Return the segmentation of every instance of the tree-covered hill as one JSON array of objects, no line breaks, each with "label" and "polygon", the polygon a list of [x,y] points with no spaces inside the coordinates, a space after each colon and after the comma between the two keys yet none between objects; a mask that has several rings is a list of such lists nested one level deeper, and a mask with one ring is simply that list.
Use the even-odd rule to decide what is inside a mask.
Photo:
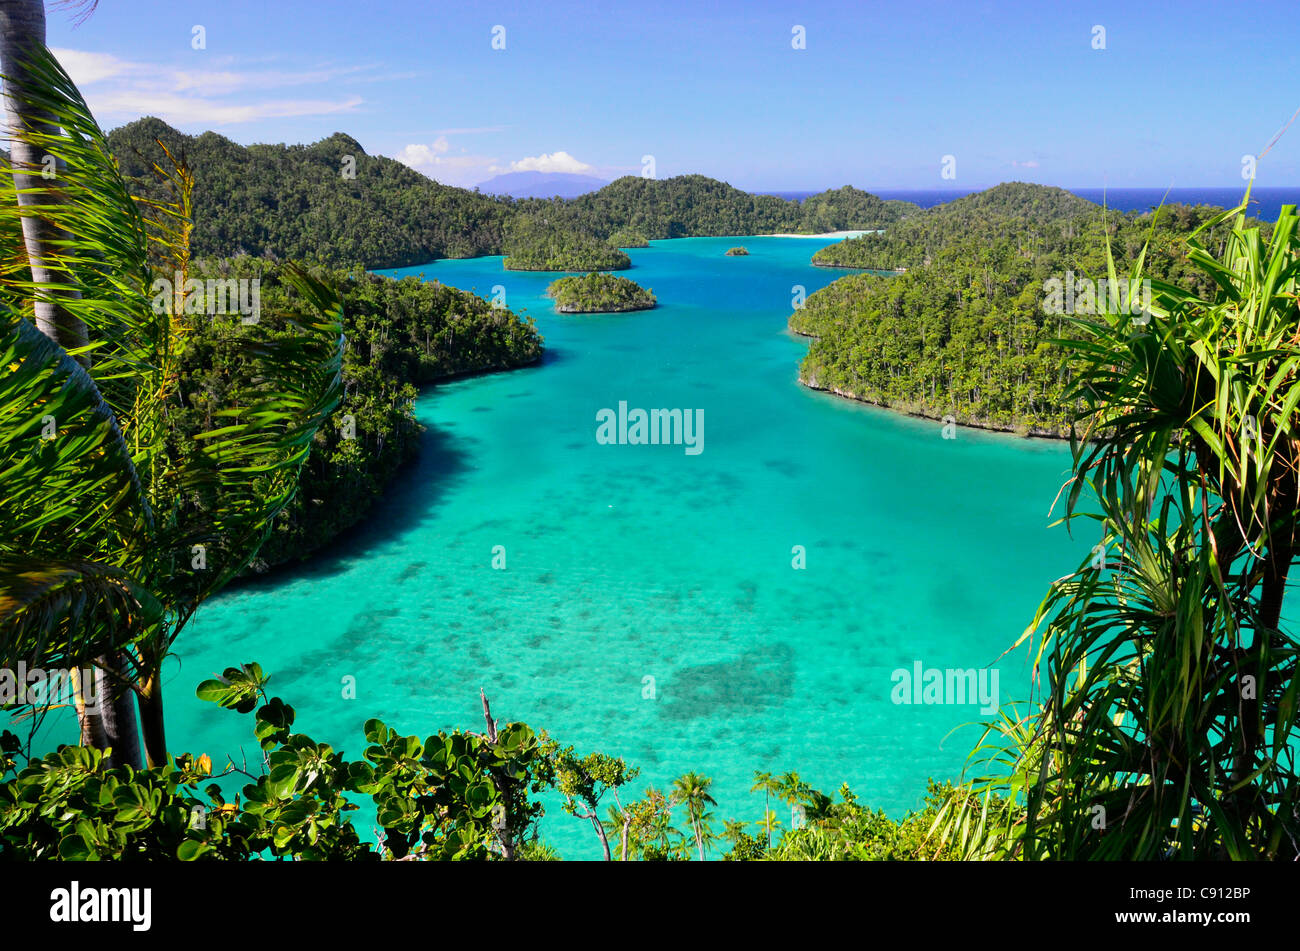
[{"label": "tree-covered hill", "polygon": [[[245,254],[342,266],[356,262],[370,268],[406,266],[441,258],[506,253],[511,223],[522,216],[547,220],[565,247],[585,245],[586,238],[638,246],[645,239],[797,231],[806,233],[891,226],[919,209],[907,202],[887,201],[848,186],[797,201],[754,195],[698,174],[658,180],[627,176],[579,199],[510,199],[442,185],[390,158],[368,155],[356,140],[340,132],[312,145],[240,145],[214,132],[186,136],[157,118],[144,118],[110,132],[109,145],[138,194],[162,195],[149,165],[165,161],[159,142],[190,165],[195,177],[193,250],[197,256],[224,257]],[[573,270],[621,266],[592,260],[573,264]]]},{"label": "tree-covered hill", "polygon": [[536,214],[545,211],[558,220],[605,239],[628,227],[651,240],[678,237],[744,235],[783,232],[821,233],[826,231],[888,227],[920,209],[908,202],[888,201],[851,187],[827,191],[800,201],[747,193],[726,183],[700,175],[686,175],[660,180],[628,175],[597,191],[566,202],[529,200],[519,204]]},{"label": "tree-covered hill", "polygon": [[547,293],[554,300],[557,311],[564,313],[610,313],[649,309],[655,307],[656,299],[653,292],[626,278],[593,272],[582,276],[571,276],[559,279],[548,286]]},{"label": "tree-covered hill", "polygon": [[[417,451],[420,427],[411,410],[417,385],[464,374],[512,368],[538,361],[543,343],[532,322],[465,291],[411,277],[397,281],[354,268],[315,272],[337,288],[344,305],[343,402],[318,431],[301,473],[298,493],[281,516],[253,566],[257,570],[304,558],[359,521],[382,494],[389,481]],[[242,394],[254,392],[255,381],[248,376],[250,347],[284,330],[269,319],[252,324],[220,314],[197,316],[191,323],[182,365],[183,407],[175,418],[175,439],[183,441],[204,428],[205,415],[214,407],[245,405]],[[198,262],[191,274],[199,279],[258,279],[263,313],[274,313],[291,292],[281,278],[280,266],[265,259],[245,257]]]},{"label": "tree-covered hill", "polygon": [[1000,241],[1007,234],[1019,234],[1027,253],[1046,246],[1063,250],[1076,249],[1080,255],[1087,253],[1088,245],[1080,236],[1080,221],[1096,219],[1102,211],[1101,207],[1060,188],[1022,183],[1007,183],[920,211],[881,233],[867,234],[821,248],[813,257],[814,265],[890,269],[921,267],[945,249],[960,242],[974,248]]},{"label": "tree-covered hill", "polygon": [[[1206,277],[1188,263],[1185,238],[1221,210],[1207,206],[1167,206],[1157,214],[1119,214],[1050,187],[1017,185],[999,187],[932,210],[899,225],[887,241],[871,246],[871,255],[850,254],[877,267],[907,267],[899,275],[852,274],[811,295],[790,318],[790,329],[815,338],[800,368],[801,381],[849,397],[937,419],[951,415],[959,424],[1046,434],[1067,433],[1069,413],[1062,397],[1070,378],[1067,356],[1052,340],[1075,334],[1071,322],[1046,305],[1046,282],[1104,278],[1107,233],[1122,271],[1149,239],[1148,269],[1152,276],[1209,292]],[[1219,250],[1227,228],[1222,225],[1200,237],[1214,254]],[[860,238],[829,248],[866,247]]]},{"label": "tree-covered hill", "polygon": [[340,265],[358,261],[368,267],[394,267],[423,263],[439,257],[468,257],[502,252],[505,221],[512,215],[511,202],[440,184],[390,158],[368,156],[356,140],[340,133],[311,145],[241,145],[210,131],[197,136],[184,135],[156,118],[144,118],[109,133],[109,146],[138,193],[160,195],[148,163],[164,160],[158,141],[187,162],[195,175],[193,249],[196,256],[225,257],[246,254]]},{"label": "tree-covered hill", "polygon": [[554,222],[548,217],[517,213],[507,224],[505,268],[511,270],[583,272],[625,269],[632,265],[625,251],[582,231]]}]

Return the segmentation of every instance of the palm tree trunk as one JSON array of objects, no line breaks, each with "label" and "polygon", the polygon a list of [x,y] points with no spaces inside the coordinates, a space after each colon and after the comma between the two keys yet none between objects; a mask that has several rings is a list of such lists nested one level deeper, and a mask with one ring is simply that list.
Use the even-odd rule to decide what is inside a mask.
[{"label": "palm tree trunk", "polygon": [[[5,78],[4,105],[18,204],[26,208],[58,201],[57,177],[49,181],[43,177],[46,156],[20,133],[52,133],[58,131],[52,114],[25,105],[23,92],[32,81],[28,67],[30,59],[45,47],[46,25],[42,0],[0,0],[0,66]],[[96,658],[97,707],[79,706],[83,743],[113,750],[112,760],[119,765],[142,766],[132,693],[106,671],[125,671],[123,655],[112,651]],[[33,281],[39,286],[69,286],[71,279],[51,264],[56,258],[55,250],[65,233],[42,215],[22,216],[23,236]],[[51,296],[38,296],[34,302],[34,317],[39,330],[66,350],[74,351],[88,345],[86,324]],[[65,299],[75,297],[74,291],[63,291]],[[82,354],[80,361],[88,367],[90,359]],[[29,189],[41,189],[36,193],[23,193]]]},{"label": "palm tree trunk", "polygon": [[167,756],[163,712],[163,694],[161,682],[161,672],[159,669],[142,681],[137,697],[144,748],[146,765],[150,767],[165,765]]},{"label": "palm tree trunk", "polygon": [[[46,35],[45,12],[41,0],[0,0],[0,64],[5,76],[5,112],[19,205],[28,207],[58,200],[52,182],[43,177],[45,154],[19,135],[20,130],[42,133],[56,131],[53,115],[24,105],[21,92],[30,80],[27,64],[31,57],[45,46]],[[21,220],[33,280],[39,285],[67,284],[66,276],[50,265],[51,250],[63,232],[44,217],[25,215]],[[87,345],[87,332],[83,322],[52,298],[38,299],[34,302],[37,328],[69,351]],[[24,190],[44,188],[44,192],[23,194]]]},{"label": "palm tree trunk", "polygon": [[765,790],[765,813],[764,820],[766,828],[767,849],[770,850],[772,846],[772,830],[770,818],[770,790]]},{"label": "palm tree trunk", "polygon": [[[139,737],[134,712],[134,692],[129,684],[121,653],[97,656],[93,673],[94,683],[94,701],[88,703],[83,696],[78,705],[82,744],[102,750],[112,749],[106,760],[109,767],[129,765],[137,769],[142,768]],[[99,666],[115,663],[114,667]],[[110,670],[116,671],[119,675],[115,676]]]}]

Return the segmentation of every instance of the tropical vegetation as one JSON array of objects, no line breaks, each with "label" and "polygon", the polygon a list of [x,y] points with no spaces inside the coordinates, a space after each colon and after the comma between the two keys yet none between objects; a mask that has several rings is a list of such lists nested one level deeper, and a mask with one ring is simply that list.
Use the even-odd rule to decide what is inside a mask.
[{"label": "tropical vegetation", "polygon": [[[1049,307],[1049,282],[1080,282],[1096,288],[1105,273],[1105,244],[1108,239],[1122,260],[1133,260],[1145,248],[1147,275],[1207,291],[1212,284],[1190,261],[1183,239],[1222,212],[1209,206],[1169,206],[1156,213],[1122,215],[1047,186],[1007,184],[928,210],[882,235],[864,235],[819,249],[813,260],[876,269],[868,273],[847,275],[808,297],[789,319],[791,330],[815,338],[799,370],[805,385],[918,415],[981,427],[1045,435],[1068,435],[1075,408],[1066,395],[1073,376],[1072,356],[1054,342],[1075,332],[1064,307]],[[1220,222],[1203,233],[1212,251],[1225,247],[1228,229]]]},{"label": "tropical vegetation", "polygon": [[[239,714],[253,714],[252,729],[262,756],[254,772],[232,761],[216,767],[209,756],[184,754],[141,770],[114,764],[95,746],[62,746],[43,756],[32,756],[14,732],[0,732],[0,860],[349,860],[450,860],[551,861],[560,858],[541,836],[540,822],[546,810],[536,795],[550,789],[561,795],[566,813],[589,825],[605,860],[683,861],[717,852],[729,860],[857,860],[950,858],[951,852],[926,840],[926,833],[953,790],[932,785],[926,808],[897,822],[860,806],[846,786],[836,803],[789,772],[770,784],[791,811],[791,826],[772,843],[770,832],[782,824],[768,813],[766,840],[746,832],[749,822],[729,820],[717,828],[708,776],[686,773],[666,791],[648,787],[640,798],[624,803],[618,791],[638,777],[638,769],[605,753],[580,754],[520,722],[499,725],[483,695],[484,729],[442,731],[424,738],[400,735],[377,718],[365,721],[363,757],[348,761],[341,752],[296,730],[296,710],[266,690],[270,678],[257,663],[244,663],[198,685],[198,698]],[[356,814],[362,799],[370,800],[379,827],[373,842],[359,831]],[[249,780],[232,797],[222,780]],[[602,800],[612,800],[604,820],[598,813]]]},{"label": "tropical vegetation", "polygon": [[504,267],[510,270],[554,271],[594,271],[624,269],[632,266],[629,257],[620,249],[582,232],[564,228],[544,217],[518,215],[509,222]]},{"label": "tropical vegetation", "polygon": [[[1295,767],[1300,645],[1282,610],[1287,585],[1300,548],[1300,336],[1300,238],[1294,206],[1285,206],[1271,230],[1249,221],[1244,201],[1186,239],[1187,259],[1205,278],[1193,287],[1153,278],[1154,298],[1147,322],[1116,308],[1072,319],[1077,335],[1066,343],[1077,368],[1067,397],[1076,405],[1073,478],[1063,491],[1066,521],[1085,524],[1098,545],[1077,571],[1053,584],[1020,643],[1031,643],[1042,693],[1019,711],[1002,713],[980,744],[970,797],[946,807],[935,827],[962,856],[1075,859],[1300,859],[1299,780]],[[1140,253],[1127,273],[1118,269],[1108,246],[1106,279],[1114,285],[1145,280],[1148,264]],[[1218,223],[1230,228],[1221,251],[1206,244]],[[987,814],[985,800],[1003,806]]]},{"label": "tropical vegetation", "polygon": [[[314,277],[329,285],[342,303],[344,340],[340,405],[315,434],[300,472],[297,492],[285,506],[248,569],[252,573],[305,558],[366,518],[399,472],[424,449],[423,428],[415,418],[412,404],[419,387],[458,376],[516,368],[539,361],[543,343],[532,321],[467,292],[414,277],[395,280],[355,269],[310,269]],[[241,319],[208,319],[193,322],[178,366],[180,397],[172,411],[173,439],[182,443],[197,438],[209,424],[212,407],[240,403],[254,390],[257,364],[246,355],[279,332],[266,322],[246,326]],[[244,257],[194,263],[191,271],[199,280],[257,280],[263,305],[274,309],[291,305],[296,291],[284,278],[285,267],[265,259]]]},{"label": "tropical vegetation", "polygon": [[620,249],[633,248],[643,248],[649,246],[649,242],[643,234],[632,228],[626,227],[618,230],[608,238],[608,242],[613,246]]},{"label": "tropical vegetation", "polygon": [[656,299],[653,292],[628,279],[617,276],[593,272],[582,276],[570,276],[556,280],[548,286],[547,293],[554,300],[557,311],[563,313],[618,312],[649,309],[655,307]]},{"label": "tropical vegetation", "polygon": [[[1001,711],[971,755],[976,772],[956,785],[930,785],[923,810],[896,821],[863,806],[846,786],[832,798],[791,773],[754,775],[765,801],[758,822],[718,821],[712,779],[695,770],[632,798],[638,767],[604,752],[581,753],[518,721],[500,726],[482,693],[483,728],[407,737],[370,718],[360,760],[295,730],[298,716],[251,661],[198,684],[198,698],[247,717],[262,756],[249,767],[171,751],[164,729],[161,664],[203,603],[248,567],[294,502],[318,439],[335,459],[356,441],[411,437],[410,417],[384,415],[368,398],[408,407],[413,382],[535,359],[536,333],[507,312],[450,289],[245,258],[192,262],[195,174],[184,158],[163,147],[154,193],[132,194],[86,104],[35,28],[1,6],[7,107],[14,136],[0,216],[0,668],[89,669],[75,702],[82,742],[39,755],[31,750],[42,708],[23,695],[4,704],[27,719],[28,738],[0,730],[0,859],[551,860],[557,855],[539,836],[543,791],[552,790],[610,860],[773,859],[1300,859],[1300,782],[1294,762],[1300,647],[1282,608],[1300,542],[1300,217],[1287,205],[1272,227],[1250,220],[1243,206],[1219,214],[1176,208],[1167,216],[1073,216],[1065,199],[1016,186],[999,224],[986,196],[973,203],[972,233],[941,238],[918,224],[916,242],[855,245],[854,261],[908,269],[902,276],[854,275],[834,284],[794,322],[825,346],[859,340],[849,365],[813,364],[847,371],[879,360],[853,326],[889,318],[888,333],[905,337],[908,313],[921,315],[910,348],[930,359],[928,400],[974,387],[973,406],[991,378],[952,376],[944,355],[974,354],[967,368],[1054,347],[1059,395],[1013,361],[1010,402],[973,416],[1047,407],[1069,425],[1073,473],[1061,496],[1064,522],[1085,526],[1098,543],[1077,570],[1052,584],[1022,638],[1034,659],[1029,700]],[[1055,315],[1051,328],[1020,306],[1042,292],[1031,283],[1067,263],[1108,288],[1095,309]],[[549,218],[522,217],[522,253],[550,254]],[[372,843],[351,819],[366,797],[380,827]],[[1137,311],[1116,302],[1148,282],[1153,292]],[[249,780],[233,798],[218,781],[238,774]],[[939,295],[955,316],[947,327],[929,304]],[[913,372],[902,351],[884,376]]]},{"label": "tropical vegetation", "polygon": [[[283,272],[295,295],[292,305],[240,313],[267,330],[244,354],[249,382],[236,401],[211,401],[197,430],[177,440],[174,417],[187,398],[180,374],[192,327],[207,317],[209,297],[191,286],[188,246],[191,176],[184,164],[157,168],[171,195],[142,205],[130,196],[93,118],[66,73],[38,40],[6,53],[6,101],[24,117],[13,123],[12,177],[16,188],[0,193],[0,237],[5,265],[0,286],[0,470],[5,471],[0,515],[0,667],[94,668],[96,703],[79,702],[83,743],[105,753],[108,763],[130,768],[167,763],[161,664],[202,603],[245,569],[296,490],[297,475],[316,433],[340,400],[343,348],[341,303],[329,286],[296,267]],[[43,155],[57,156],[56,175],[33,173]]]},{"label": "tropical vegetation", "polygon": [[[586,271],[619,266],[617,256],[601,257],[588,239],[619,248],[644,246],[648,239],[789,232],[820,233],[833,230],[888,227],[918,209],[910,203],[887,201],[849,186],[796,201],[751,194],[705,176],[689,175],[660,180],[628,176],[577,199],[512,199],[439,184],[394,159],[368,155],[356,140],[341,132],[310,145],[241,145],[218,133],[184,134],[152,116],[112,130],[107,141],[133,193],[151,199],[165,194],[152,169],[168,155],[183,157],[194,173],[194,256],[213,259],[246,255],[346,267],[358,263],[369,268],[404,267],[434,260],[522,252],[518,265],[529,269]],[[534,267],[547,256],[532,246],[539,242],[568,256],[581,247],[572,267]],[[543,219],[557,232],[542,239],[516,219]],[[512,230],[531,233],[513,235],[529,248],[511,247]]]}]

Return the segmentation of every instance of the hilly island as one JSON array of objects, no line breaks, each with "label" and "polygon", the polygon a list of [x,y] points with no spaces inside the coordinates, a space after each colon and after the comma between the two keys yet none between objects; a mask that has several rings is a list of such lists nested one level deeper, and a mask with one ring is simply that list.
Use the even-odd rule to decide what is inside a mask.
[{"label": "hilly island", "polygon": [[[575,199],[509,199],[438,184],[390,158],[368,156],[356,141],[341,132],[311,146],[239,145],[213,132],[188,137],[156,119],[143,119],[112,131],[107,139],[134,193],[157,201],[166,189],[152,168],[170,153],[192,167],[195,181],[193,249],[200,275],[259,278],[272,294],[282,293],[277,260],[312,260],[344,293],[347,328],[342,411],[360,437],[340,441],[338,423],[326,425],[311,448],[298,492],[253,563],[253,571],[304,558],[360,522],[391,481],[415,458],[421,429],[411,408],[419,387],[444,379],[535,364],[544,344],[531,319],[466,291],[409,277],[397,283],[365,271],[500,254],[506,270],[579,272],[554,285],[557,311],[617,312],[653,306],[653,296],[597,273],[632,266],[624,249],[670,238],[854,231],[864,233],[816,248],[810,263],[852,271],[812,294],[789,317],[789,328],[812,341],[797,374],[805,386],[918,416],[1028,435],[1067,436],[1074,408],[1064,396],[1072,382],[1068,355],[1052,342],[1073,332],[1066,316],[1043,313],[1043,282],[1058,272],[1103,275],[1106,236],[1126,261],[1153,238],[1147,258],[1154,276],[1206,285],[1207,279],[1187,263],[1179,238],[1212,218],[1216,207],[1166,206],[1157,215],[1110,211],[1056,187],[1010,183],[925,209],[846,187],[796,201],[748,193],[696,174],[661,181],[628,176]],[[200,325],[199,333],[214,340],[190,351],[198,379],[221,380],[219,392],[236,398],[243,383],[224,368],[244,337],[267,332],[214,322]],[[1227,226],[1219,226],[1210,239],[1221,243]]]},{"label": "hilly island", "polygon": [[[1227,860],[1291,867],[1300,856],[1300,650],[1290,570],[1300,558],[1300,231],[1293,121],[1286,76],[1296,15],[1113,10],[1095,15],[899,7],[882,18],[845,4],[586,7],[572,0],[508,9],[398,1],[377,17],[299,3],[205,5],[202,18],[112,4],[0,0],[5,182],[0,209],[0,860],[27,864],[7,887],[11,925],[114,922],[181,935],[246,868],[267,880],[232,905],[242,921],[288,922],[297,941],[349,914],[427,941],[430,886],[385,882],[373,862],[547,863],[557,861],[917,863],[869,892],[899,915],[904,887],[926,920],[972,928],[990,897],[1048,881],[1025,863],[1049,862],[1060,894],[1094,902],[1023,901],[1022,926],[1120,918],[1169,891],[1087,878],[1098,862],[1180,862],[1178,899],[1191,908],[1195,858],[1223,885]],[[1174,922],[1198,921],[1284,902],[1218,894]],[[484,901],[453,901],[436,920],[484,933]],[[950,887],[978,861],[982,878],[1019,874],[1010,889]],[[323,902],[306,863],[321,861],[344,900]],[[52,863],[102,861],[104,889]],[[1124,122],[1061,122],[1122,101]],[[524,904],[559,908],[525,882]],[[1142,188],[1168,179],[1226,186]],[[1251,50],[1217,68],[1216,50]]]}]

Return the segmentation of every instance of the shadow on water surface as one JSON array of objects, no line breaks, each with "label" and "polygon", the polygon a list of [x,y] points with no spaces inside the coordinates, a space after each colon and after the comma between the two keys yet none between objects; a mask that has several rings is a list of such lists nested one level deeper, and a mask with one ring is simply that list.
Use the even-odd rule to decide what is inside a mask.
[{"label": "shadow on water surface", "polygon": [[423,520],[432,517],[447,495],[472,469],[465,437],[455,436],[426,422],[416,458],[398,473],[357,524],[337,535],[324,546],[309,553],[305,561],[285,564],[260,576],[242,580],[231,586],[246,590],[269,589],[289,580],[327,578],[347,570],[363,560],[376,548],[393,540]]},{"label": "shadow on water surface", "polygon": [[676,670],[661,690],[663,702],[658,708],[663,719],[682,721],[699,718],[724,719],[740,715],[757,713],[771,706],[778,706],[792,695],[795,668],[793,648],[784,642],[748,650],[735,659],[707,664],[688,666]]}]

